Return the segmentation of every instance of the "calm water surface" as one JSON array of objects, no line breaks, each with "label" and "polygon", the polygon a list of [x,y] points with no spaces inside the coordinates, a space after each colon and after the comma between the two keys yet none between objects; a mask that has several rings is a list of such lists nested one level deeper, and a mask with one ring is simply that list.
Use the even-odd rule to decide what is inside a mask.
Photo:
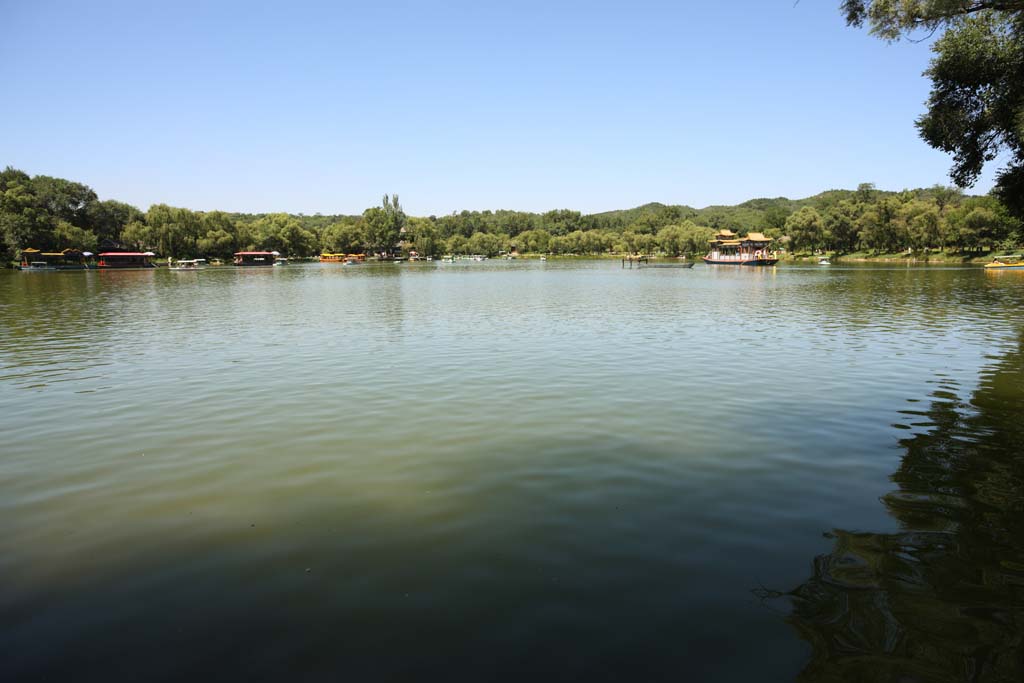
[{"label": "calm water surface", "polygon": [[4,680],[522,680],[524,676],[564,680],[1020,680],[1024,674],[1024,349],[1024,276],[965,269],[807,267],[620,270],[617,262],[300,265],[270,269],[212,268],[203,272],[0,273],[0,676]]}]

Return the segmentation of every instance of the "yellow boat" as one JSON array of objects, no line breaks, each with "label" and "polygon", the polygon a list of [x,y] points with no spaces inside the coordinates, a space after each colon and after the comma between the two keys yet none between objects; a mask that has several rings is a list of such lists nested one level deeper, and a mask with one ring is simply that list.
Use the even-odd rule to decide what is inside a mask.
[{"label": "yellow boat", "polygon": [[985,270],[1024,270],[1024,262],[1021,255],[1010,256],[996,257],[991,263],[985,264]]}]

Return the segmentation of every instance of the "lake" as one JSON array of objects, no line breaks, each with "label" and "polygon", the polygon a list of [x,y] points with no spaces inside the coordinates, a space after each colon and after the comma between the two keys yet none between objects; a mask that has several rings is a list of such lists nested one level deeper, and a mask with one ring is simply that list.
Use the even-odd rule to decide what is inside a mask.
[{"label": "lake", "polygon": [[982,269],[866,266],[622,270],[617,261],[517,261],[380,264],[295,264],[280,268],[0,274],[0,678],[7,680],[524,680],[1021,680],[1024,642],[1024,273],[984,273]]}]

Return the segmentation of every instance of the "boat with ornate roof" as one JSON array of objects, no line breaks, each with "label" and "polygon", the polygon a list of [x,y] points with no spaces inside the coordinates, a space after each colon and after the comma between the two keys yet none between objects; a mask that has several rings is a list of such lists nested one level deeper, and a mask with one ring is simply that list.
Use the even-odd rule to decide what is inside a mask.
[{"label": "boat with ornate roof", "polygon": [[727,229],[721,229],[710,241],[710,251],[703,259],[705,263],[716,265],[774,266],[778,261],[776,253],[769,249],[772,239],[760,233],[752,232],[743,237]]},{"label": "boat with ornate roof", "polygon": [[135,269],[154,268],[157,266],[150,260],[156,255],[152,252],[132,252],[119,251],[115,252],[103,252],[98,255],[97,267],[101,269]]},{"label": "boat with ornate roof", "polygon": [[245,267],[258,267],[273,266],[277,256],[275,252],[267,251],[242,251],[234,253],[234,265]]},{"label": "boat with ornate roof", "polygon": [[21,251],[21,260],[18,266],[19,270],[28,271],[83,270],[88,268],[85,258],[88,253],[75,249],[65,249],[59,252],[44,252],[31,248],[26,248]]}]

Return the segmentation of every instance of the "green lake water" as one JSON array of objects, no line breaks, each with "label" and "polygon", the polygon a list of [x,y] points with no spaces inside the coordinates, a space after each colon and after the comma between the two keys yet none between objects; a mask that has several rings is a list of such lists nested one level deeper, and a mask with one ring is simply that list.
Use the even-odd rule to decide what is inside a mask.
[{"label": "green lake water", "polygon": [[0,679],[14,681],[327,680],[801,680],[1008,681],[1024,677],[1024,273],[987,274],[978,268],[834,267],[621,269],[617,261],[518,261],[296,266],[267,269],[42,273],[0,272]]}]

